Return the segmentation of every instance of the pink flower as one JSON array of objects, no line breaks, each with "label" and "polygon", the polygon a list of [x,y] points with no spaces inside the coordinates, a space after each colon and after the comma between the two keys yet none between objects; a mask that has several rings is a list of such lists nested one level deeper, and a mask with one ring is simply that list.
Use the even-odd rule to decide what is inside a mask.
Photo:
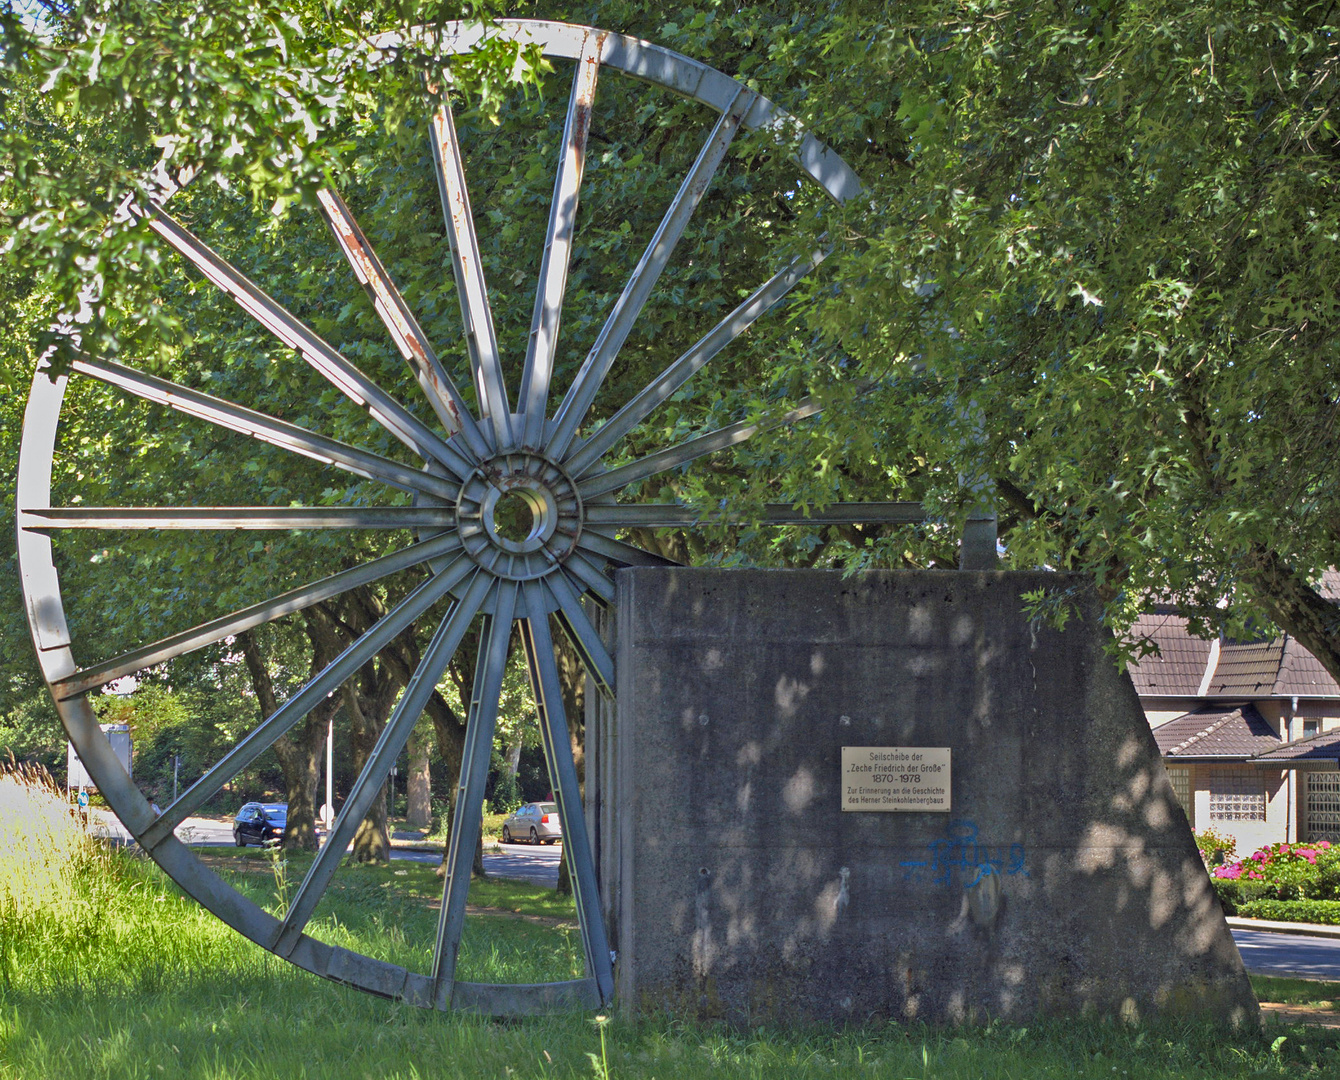
[{"label": "pink flower", "polygon": [[1328,849],[1331,847],[1331,843],[1329,841],[1323,840],[1317,846],[1322,849]]},{"label": "pink flower", "polygon": [[1253,871],[1248,874],[1248,877],[1251,879],[1261,880],[1264,876],[1254,871]]}]

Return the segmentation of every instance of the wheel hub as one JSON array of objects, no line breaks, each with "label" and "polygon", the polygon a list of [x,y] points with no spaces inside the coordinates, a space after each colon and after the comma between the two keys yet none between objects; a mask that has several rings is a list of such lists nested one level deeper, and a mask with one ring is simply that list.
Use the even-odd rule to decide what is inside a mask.
[{"label": "wheel hub", "polygon": [[520,581],[542,577],[563,562],[574,548],[581,530],[582,503],[574,483],[561,467],[543,455],[530,452],[516,452],[496,456],[477,467],[463,483],[456,504],[456,523],[467,555],[482,568],[498,577]]}]

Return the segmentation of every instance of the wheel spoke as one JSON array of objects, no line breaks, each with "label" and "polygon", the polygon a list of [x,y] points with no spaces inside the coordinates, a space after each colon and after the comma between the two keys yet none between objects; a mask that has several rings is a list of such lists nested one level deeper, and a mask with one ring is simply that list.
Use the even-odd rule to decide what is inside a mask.
[{"label": "wheel spoke", "polygon": [[602,570],[579,550],[575,550],[569,555],[563,570],[574,578],[578,584],[590,592],[602,606],[613,601],[615,593],[614,584]]},{"label": "wheel spoke", "polygon": [[753,323],[786,295],[803,277],[825,257],[826,252],[818,251],[806,258],[798,258],[764,284],[605,423],[564,463],[571,475],[581,475],[733,340],[749,329]]},{"label": "wheel spoke", "polygon": [[555,416],[556,427],[547,447],[549,453],[561,460],[571,444],[617,354],[624,344],[652,289],[664,269],[743,119],[758,96],[741,86],[728,107],[724,110],[675,196],[656,232],[632,274]]},{"label": "wheel spoke", "polygon": [[612,698],[614,691],[614,662],[598,632],[583,607],[580,596],[562,573],[548,575],[543,581],[560,606],[556,616],[587,671],[603,694]]},{"label": "wheel spoke", "polygon": [[242,609],[79,671],[52,684],[53,693],[59,701],[71,698],[143,669],[191,652],[432,559],[447,555],[462,545],[455,532],[433,538]]},{"label": "wheel spoke", "polygon": [[491,424],[497,451],[512,449],[514,443],[508,401],[500,360],[497,341],[465,179],[463,161],[450,107],[445,98],[433,119],[433,157],[452,256],[452,264],[464,323],[468,354],[476,383],[481,413]]},{"label": "wheel spoke", "polygon": [[240,771],[248,766],[378,652],[426,612],[464,578],[475,565],[462,555],[457,555],[441,572],[420,585],[300,689],[171,804],[140,838],[141,845],[150,850]]},{"label": "wheel spoke", "polygon": [[464,476],[471,466],[439,436],[423,424],[344,357],[193,234],[159,208],[148,215],[148,223],[216,285],[286,345],[300,353],[306,362],[398,439],[425,459],[433,457]]},{"label": "wheel spoke", "polygon": [[686,528],[706,524],[728,524],[739,523],[828,525],[892,523],[918,523],[926,520],[922,504],[914,502],[839,503],[819,509],[798,509],[791,503],[769,503],[762,506],[757,517],[747,512],[738,514],[700,513],[679,504],[640,504],[594,505],[586,508],[586,522],[588,526],[605,525],[654,528],[665,527]]},{"label": "wheel spoke", "polygon": [[324,214],[358,279],[368,292],[380,317],[414,372],[427,400],[449,434],[461,432],[475,455],[481,459],[488,456],[489,449],[454,382],[442,367],[423,330],[342,198],[331,188],[318,192],[318,199]]},{"label": "wheel spoke", "polygon": [[[564,855],[568,863],[577,913],[589,969],[596,976],[603,1003],[612,999],[613,979],[608,940],[601,910],[591,846],[587,832],[566,717],[563,706],[561,686],[547,614],[521,620],[522,634],[549,772],[558,807],[562,831]],[[542,592],[536,581],[529,591]],[[531,607],[541,611],[538,602]]]},{"label": "wheel spoke", "polygon": [[339,813],[335,823],[297,892],[275,936],[275,952],[284,956],[291,952],[330,882],[358,828],[380,792],[391,769],[493,582],[486,574],[476,573],[463,595],[440,624]]},{"label": "wheel spoke", "polygon": [[577,546],[587,551],[595,553],[623,566],[648,566],[659,567],[684,565],[676,561],[605,535],[593,529],[583,530]]},{"label": "wheel spoke", "polygon": [[35,530],[92,528],[114,530],[158,529],[163,530],[281,530],[304,529],[401,529],[454,527],[455,511],[449,507],[326,507],[304,508],[268,507],[76,507],[23,508],[20,512],[20,527]]},{"label": "wheel spoke", "polygon": [[491,758],[495,725],[505,671],[518,588],[515,582],[501,581],[497,587],[495,612],[486,616],[477,661],[455,808],[444,863],[445,875],[443,896],[436,938],[432,974],[436,985],[435,998],[440,1008],[450,1002],[464,920],[473,858],[480,833],[482,805]]},{"label": "wheel spoke", "polygon": [[570,260],[572,238],[576,218],[593,100],[599,71],[599,53],[603,35],[588,32],[576,67],[566,118],[528,344],[517,407],[524,416],[522,445],[538,450],[542,445],[554,353]]},{"label": "wheel spoke", "polygon": [[584,500],[619,489],[633,482],[682,465],[698,458],[744,441],[763,430],[791,423],[816,414],[822,410],[822,405],[814,399],[806,399],[800,405],[779,417],[755,421],[744,421],[652,454],[604,473],[596,474],[578,482],[579,492]]},{"label": "wheel spoke", "polygon": [[410,492],[424,492],[452,500],[459,492],[459,484],[367,451],[362,450],[267,415],[110,361],[81,358],[73,362],[72,369],[145,399],[328,465],[333,465],[360,476],[381,481]]}]

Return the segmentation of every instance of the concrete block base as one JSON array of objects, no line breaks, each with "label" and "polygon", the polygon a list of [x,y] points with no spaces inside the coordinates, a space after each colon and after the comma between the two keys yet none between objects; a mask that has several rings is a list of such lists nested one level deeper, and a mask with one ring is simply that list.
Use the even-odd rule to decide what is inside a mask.
[{"label": "concrete block base", "polygon": [[[617,660],[617,710],[597,707],[588,717],[587,790],[602,887],[617,954],[617,990],[621,1008],[744,1023],[859,1022],[877,1018],[961,1022],[1057,1015],[1209,1014],[1229,1023],[1257,1022],[1257,1004],[1130,682],[1104,653],[1095,603],[1062,633],[1027,622],[1021,594],[1038,588],[1084,588],[1061,574],[877,572],[847,579],[829,572],[636,569],[620,573],[612,640]],[[952,753],[951,812],[843,812],[840,777],[842,747],[949,747]]]}]

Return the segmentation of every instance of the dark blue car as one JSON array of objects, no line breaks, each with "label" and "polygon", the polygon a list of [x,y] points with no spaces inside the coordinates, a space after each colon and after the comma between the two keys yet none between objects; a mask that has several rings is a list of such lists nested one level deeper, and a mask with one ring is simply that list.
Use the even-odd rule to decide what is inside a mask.
[{"label": "dark blue car", "polygon": [[244,805],[236,816],[233,827],[234,838],[237,846],[242,847],[251,844],[266,846],[277,844],[282,838],[286,824],[287,804],[264,804],[253,802]]}]

